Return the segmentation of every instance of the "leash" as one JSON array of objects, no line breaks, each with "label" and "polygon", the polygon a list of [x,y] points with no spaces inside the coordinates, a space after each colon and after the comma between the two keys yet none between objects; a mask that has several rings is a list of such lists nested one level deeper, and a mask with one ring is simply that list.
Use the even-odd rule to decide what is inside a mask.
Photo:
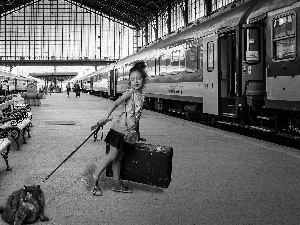
[{"label": "leash", "polygon": [[96,130],[93,132],[94,136],[94,143],[97,139],[98,133],[100,129],[102,129],[101,138],[102,141],[103,137],[103,125],[104,125],[108,122],[112,120],[112,118],[105,120],[100,123],[100,124],[98,123],[95,125],[91,127],[91,131],[95,129],[99,129],[97,130]]},{"label": "leash", "polygon": [[82,145],[83,145],[88,141],[90,137],[98,133],[101,128],[103,129],[103,126],[108,122],[112,120],[112,119],[113,118],[102,121],[91,127],[91,130],[94,130],[78,147],[62,161],[53,171],[42,180],[41,184],[45,183],[57,170],[59,168],[73,155],[79,150]]}]

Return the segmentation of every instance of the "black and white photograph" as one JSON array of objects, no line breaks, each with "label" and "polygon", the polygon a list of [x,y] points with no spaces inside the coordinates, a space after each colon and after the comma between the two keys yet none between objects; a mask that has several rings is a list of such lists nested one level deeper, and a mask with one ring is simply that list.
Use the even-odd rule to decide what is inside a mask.
[{"label": "black and white photograph", "polygon": [[0,225],[21,225],[25,224],[50,225],[265,225],[300,225],[300,34],[300,0],[8,0],[0,0]]}]

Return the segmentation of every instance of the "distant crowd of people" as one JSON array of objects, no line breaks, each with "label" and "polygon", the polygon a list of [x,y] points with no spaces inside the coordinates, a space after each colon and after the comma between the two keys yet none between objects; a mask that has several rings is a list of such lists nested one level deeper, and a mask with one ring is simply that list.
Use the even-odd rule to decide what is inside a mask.
[{"label": "distant crowd of people", "polygon": [[49,89],[49,91],[50,95],[55,92],[61,92],[61,88],[57,85],[56,86],[51,82],[48,89]]},{"label": "distant crowd of people", "polygon": [[[74,85],[74,92],[76,93],[76,97],[80,97],[80,94],[81,90],[80,86],[78,82],[77,81]],[[66,86],[67,94],[69,98],[71,90],[71,85],[69,81]]]},{"label": "distant crowd of people", "polygon": [[[50,95],[55,92],[61,92],[61,89],[57,84],[55,88],[55,84],[52,83],[54,82],[51,82],[48,88],[49,92]],[[78,97],[80,97],[81,88],[79,83],[78,81],[74,84],[73,89],[74,93],[75,91],[75,96]],[[68,82],[66,86],[67,96],[70,97],[70,92],[72,91],[72,87],[70,82]]]}]

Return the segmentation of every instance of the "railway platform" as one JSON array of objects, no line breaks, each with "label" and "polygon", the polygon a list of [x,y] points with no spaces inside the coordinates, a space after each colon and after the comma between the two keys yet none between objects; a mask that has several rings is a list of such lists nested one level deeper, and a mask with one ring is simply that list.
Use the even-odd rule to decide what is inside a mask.
[{"label": "railway platform", "polygon": [[[201,224],[225,225],[238,224],[300,224],[300,166],[300,152],[294,149],[262,141],[161,114],[144,110],[140,122],[141,135],[149,143],[172,146],[174,150],[172,180],[168,189],[163,189],[130,182],[125,182],[134,192],[130,194],[113,193],[111,180],[103,175],[101,181],[104,196],[97,197],[88,192],[81,181],[83,171],[105,155],[105,143],[100,140],[101,132],[96,142],[91,138],[41,186],[46,196],[46,215],[50,218],[49,222],[39,222],[35,224],[76,225],[85,224],[89,225],[108,224],[117,225],[138,224],[149,225],[182,224],[186,225]],[[110,100],[82,93],[78,99],[73,91],[68,98],[66,93],[54,93],[41,100],[41,106],[32,106],[33,118],[31,132],[31,137],[26,145],[22,145],[22,151],[17,151],[12,144],[9,156],[12,171],[5,171],[5,163],[0,160],[0,204],[2,205],[9,194],[25,185],[38,184],[91,134],[90,127],[98,121],[111,104]],[[105,136],[110,127],[111,122],[105,126],[103,131]],[[113,118],[120,113],[120,107],[113,114]],[[4,224],[1,219],[0,224]]]}]

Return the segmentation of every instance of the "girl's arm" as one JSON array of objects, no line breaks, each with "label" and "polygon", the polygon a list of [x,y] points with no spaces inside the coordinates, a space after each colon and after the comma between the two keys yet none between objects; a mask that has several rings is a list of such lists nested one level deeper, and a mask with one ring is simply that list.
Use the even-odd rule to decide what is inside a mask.
[{"label": "girl's arm", "polygon": [[111,114],[118,106],[131,97],[131,91],[126,91],[122,96],[117,99],[107,111],[102,120],[105,120],[109,118]]}]

